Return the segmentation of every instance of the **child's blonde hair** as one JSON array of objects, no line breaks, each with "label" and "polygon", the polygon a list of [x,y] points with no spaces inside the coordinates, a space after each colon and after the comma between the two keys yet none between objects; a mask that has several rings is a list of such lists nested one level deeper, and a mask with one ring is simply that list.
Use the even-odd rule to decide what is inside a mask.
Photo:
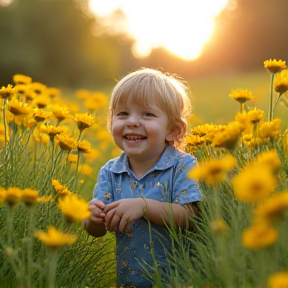
[{"label": "child's blonde hair", "polygon": [[190,93],[186,85],[178,77],[177,79],[171,75],[165,74],[160,71],[148,68],[142,68],[127,75],[119,81],[113,90],[110,101],[108,124],[108,129],[111,130],[111,126],[113,119],[115,109],[119,104],[121,105],[125,104],[129,97],[135,103],[141,106],[149,106],[149,101],[152,96],[167,115],[169,120],[170,126],[179,128],[179,132],[173,144],[178,147],[181,143],[186,132],[187,127],[186,122],[186,118],[191,112],[191,108]]}]

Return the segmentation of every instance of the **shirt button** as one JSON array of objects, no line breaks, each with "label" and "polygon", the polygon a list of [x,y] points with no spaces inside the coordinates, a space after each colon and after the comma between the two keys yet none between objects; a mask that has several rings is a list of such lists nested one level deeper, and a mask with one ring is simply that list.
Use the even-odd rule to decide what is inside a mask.
[{"label": "shirt button", "polygon": [[137,188],[137,183],[138,185],[137,181],[131,181],[131,186],[133,189]]}]

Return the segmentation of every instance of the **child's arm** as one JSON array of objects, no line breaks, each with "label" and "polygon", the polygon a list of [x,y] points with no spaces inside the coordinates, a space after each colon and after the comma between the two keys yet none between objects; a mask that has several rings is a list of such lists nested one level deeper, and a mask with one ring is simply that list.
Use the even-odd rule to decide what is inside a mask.
[{"label": "child's arm", "polygon": [[91,212],[91,216],[87,219],[85,219],[82,223],[85,230],[92,236],[96,237],[100,237],[105,235],[107,231],[105,227],[104,220],[105,222],[105,215],[103,212],[104,207],[105,209],[105,205],[103,202],[95,200],[96,201],[91,201],[90,205],[89,205]]},{"label": "child's arm", "polygon": [[198,216],[199,214],[194,207],[192,203],[187,204],[182,206],[182,205],[174,203],[160,202],[156,200],[150,199],[145,199],[148,208],[144,216],[157,226],[162,226],[169,225],[173,219],[176,225],[182,228],[186,228],[194,226],[191,220],[192,216]]},{"label": "child's arm", "polygon": [[182,228],[187,228],[194,225],[191,220],[191,215],[196,215],[200,212],[195,210],[197,209],[191,207],[191,204],[187,204],[183,206],[179,204],[163,202],[158,201],[153,199],[133,198],[131,199],[123,199],[119,200],[107,205],[103,211],[106,215],[105,221],[106,228],[110,231],[118,232],[129,231],[130,223],[142,217],[146,217],[150,221],[156,225],[161,227],[165,227],[165,225],[170,225],[172,218],[178,226]]}]

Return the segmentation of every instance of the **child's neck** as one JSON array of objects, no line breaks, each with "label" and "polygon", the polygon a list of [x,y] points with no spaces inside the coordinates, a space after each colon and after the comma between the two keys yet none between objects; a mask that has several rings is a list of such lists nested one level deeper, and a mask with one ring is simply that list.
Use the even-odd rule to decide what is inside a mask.
[{"label": "child's neck", "polygon": [[158,160],[160,158],[156,159],[152,159],[144,161],[137,161],[137,159],[130,159],[129,157],[129,166],[130,168],[133,172],[137,179],[141,179],[155,164]]}]

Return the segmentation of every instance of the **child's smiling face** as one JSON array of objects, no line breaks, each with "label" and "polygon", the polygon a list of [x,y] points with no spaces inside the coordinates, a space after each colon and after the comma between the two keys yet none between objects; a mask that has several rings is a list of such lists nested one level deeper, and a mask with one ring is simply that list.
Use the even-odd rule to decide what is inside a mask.
[{"label": "child's smiling face", "polygon": [[129,98],[126,103],[117,106],[113,114],[111,130],[115,142],[126,154],[130,160],[133,159],[137,161],[157,161],[166,147],[166,141],[173,141],[173,137],[172,133],[169,129],[170,123],[167,115],[157,104],[155,100],[151,100],[148,106],[144,107],[136,104]]}]

